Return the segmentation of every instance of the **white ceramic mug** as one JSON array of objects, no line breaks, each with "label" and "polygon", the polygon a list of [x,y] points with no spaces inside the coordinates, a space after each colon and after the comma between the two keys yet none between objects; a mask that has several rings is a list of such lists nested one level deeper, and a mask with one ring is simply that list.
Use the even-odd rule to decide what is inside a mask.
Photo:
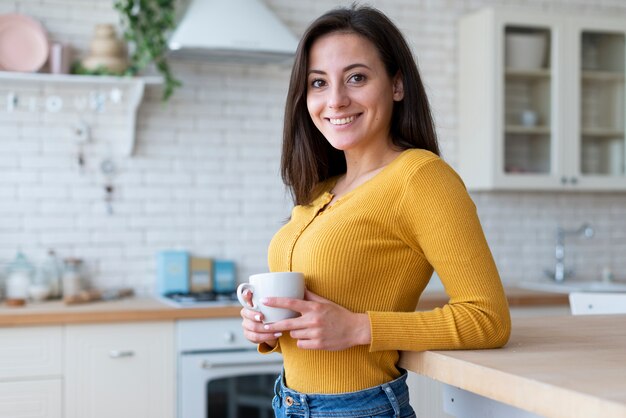
[{"label": "white ceramic mug", "polygon": [[[284,308],[278,308],[265,306],[260,302],[263,298],[270,297],[282,297],[302,299],[304,295],[305,286],[303,273],[294,272],[268,272],[249,276],[249,283],[243,283],[238,286],[237,291],[237,296],[240,303],[245,307],[262,313],[264,317],[263,323],[271,323],[298,316],[298,313]],[[243,297],[243,292],[249,289],[252,293],[252,306],[249,305]]]}]

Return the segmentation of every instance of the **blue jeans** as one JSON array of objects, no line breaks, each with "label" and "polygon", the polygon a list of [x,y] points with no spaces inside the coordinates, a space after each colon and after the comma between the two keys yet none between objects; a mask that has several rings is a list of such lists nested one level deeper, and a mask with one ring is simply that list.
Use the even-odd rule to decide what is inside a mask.
[{"label": "blue jeans", "polygon": [[408,388],[406,384],[407,372],[401,369],[403,373],[399,378],[385,384],[355,392],[336,394],[304,394],[285,387],[282,374],[277,379],[275,385],[275,394],[272,403],[276,418],[289,418],[293,417],[306,418],[334,418],[355,417],[364,418],[368,417],[387,418],[415,418],[416,416],[409,402]]}]

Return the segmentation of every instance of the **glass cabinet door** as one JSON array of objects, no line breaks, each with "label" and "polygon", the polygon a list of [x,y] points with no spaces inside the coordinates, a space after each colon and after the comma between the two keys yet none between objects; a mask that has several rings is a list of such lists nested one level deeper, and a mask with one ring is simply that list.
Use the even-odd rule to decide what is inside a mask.
[{"label": "glass cabinet door", "polygon": [[621,177],[623,182],[625,147],[624,121],[625,107],[624,80],[625,68],[625,33],[601,31],[581,30],[579,39],[580,63],[579,73],[580,111],[579,170],[582,176]]},{"label": "glass cabinet door", "polygon": [[554,13],[546,11],[527,12],[506,8],[488,8],[463,16],[459,25],[459,170],[471,190],[626,191],[626,148],[625,125],[626,103],[625,79],[626,67],[626,25],[620,16]]},{"label": "glass cabinet door", "polygon": [[502,170],[505,175],[547,175],[554,174],[555,135],[552,121],[554,89],[551,58],[553,34],[550,28],[515,25],[509,24],[504,27],[504,78],[503,151],[503,165]]}]

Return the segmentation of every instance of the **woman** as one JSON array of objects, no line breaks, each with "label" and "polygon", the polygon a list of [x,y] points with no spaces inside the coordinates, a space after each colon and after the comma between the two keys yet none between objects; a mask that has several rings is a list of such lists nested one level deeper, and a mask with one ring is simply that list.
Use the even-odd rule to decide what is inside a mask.
[{"label": "woman", "polygon": [[[293,309],[302,315],[264,326],[260,313],[242,308],[244,335],[264,352],[283,352],[284,372],[277,382],[274,409],[278,417],[308,413],[312,416],[375,416],[413,417],[406,385],[406,372],[397,366],[400,350],[461,349],[500,347],[507,342],[510,331],[509,312],[500,279],[471,200],[457,174],[440,157],[428,101],[410,49],[397,27],[379,11],[368,7],[355,6],[330,11],[313,22],[305,32],[297,50],[286,104],[281,173],[296,202],[289,222],[279,230],[268,247],[270,271],[299,271],[305,273],[307,289],[304,300],[273,298],[264,301],[265,305]],[[416,303],[435,269],[451,299],[444,307],[425,312],[415,312]]]}]

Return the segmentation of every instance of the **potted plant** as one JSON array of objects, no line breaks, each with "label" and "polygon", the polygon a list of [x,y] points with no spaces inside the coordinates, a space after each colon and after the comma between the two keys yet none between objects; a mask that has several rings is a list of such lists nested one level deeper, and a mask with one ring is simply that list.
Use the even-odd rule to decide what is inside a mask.
[{"label": "potted plant", "polygon": [[126,41],[134,47],[131,54],[129,66],[126,74],[135,75],[148,66],[153,63],[157,71],[163,76],[165,85],[163,95],[163,100],[167,100],[172,94],[176,88],[183,84],[175,78],[171,71],[166,55],[168,50],[166,37],[169,31],[173,29],[175,24],[175,0],[116,0],[113,7],[119,12]]}]

